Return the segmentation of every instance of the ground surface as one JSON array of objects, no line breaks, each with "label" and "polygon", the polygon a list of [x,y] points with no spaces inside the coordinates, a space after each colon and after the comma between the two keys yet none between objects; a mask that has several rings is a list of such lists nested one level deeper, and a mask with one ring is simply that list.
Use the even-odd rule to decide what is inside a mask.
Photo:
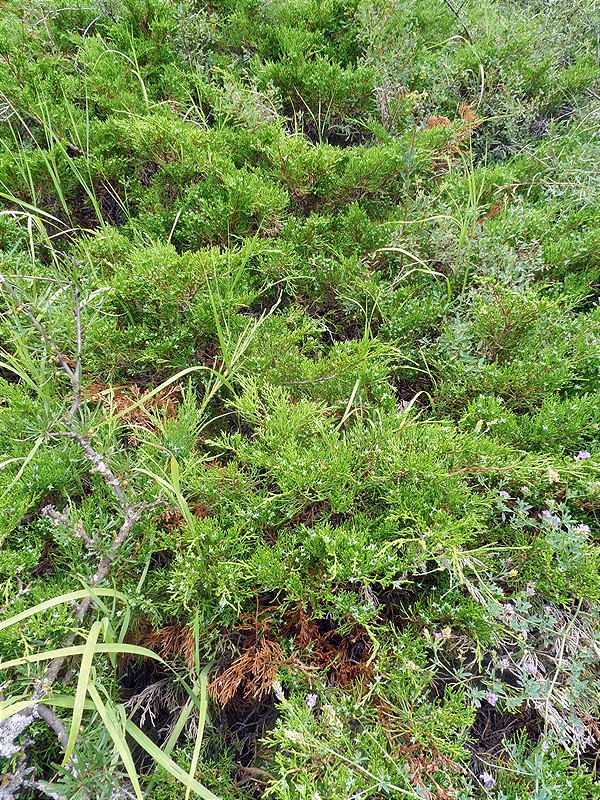
[{"label": "ground surface", "polygon": [[[0,255],[2,279],[0,385],[1,626],[3,798],[184,798],[315,800],[374,798],[585,800],[598,794],[600,543],[597,524],[600,507],[600,139],[600,11],[595,0],[467,0],[460,9],[440,0],[109,0],[67,4],[5,0],[0,5]],[[52,713],[26,718],[34,691]]]}]

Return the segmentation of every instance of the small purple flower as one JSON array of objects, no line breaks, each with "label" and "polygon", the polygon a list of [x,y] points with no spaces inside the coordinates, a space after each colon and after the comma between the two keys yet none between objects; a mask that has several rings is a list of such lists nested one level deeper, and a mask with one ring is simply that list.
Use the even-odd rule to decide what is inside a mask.
[{"label": "small purple flower", "polygon": [[509,615],[515,614],[514,613],[515,609],[513,604],[509,603],[507,603],[503,605],[503,607],[504,611]]},{"label": "small purple flower", "polygon": [[485,789],[492,789],[496,786],[496,781],[494,777],[488,772],[484,771],[479,777]]},{"label": "small purple flower", "polygon": [[508,492],[504,491],[499,491],[498,494],[500,498],[506,499],[510,499],[511,495]]},{"label": "small purple flower", "polygon": [[588,524],[578,524],[575,530],[580,533],[585,534],[589,534],[591,531],[590,526],[586,525]]},{"label": "small purple flower", "polygon": [[546,518],[550,518],[552,517],[552,513],[550,511],[546,509],[547,510],[542,510],[541,515]]},{"label": "small purple flower", "polygon": [[488,691],[485,696],[488,703],[492,706],[496,706],[497,703],[499,698],[498,695],[490,691]]},{"label": "small purple flower", "polygon": [[575,458],[576,461],[585,460],[591,458],[591,453],[588,451],[583,450],[585,451],[579,451],[574,458]]},{"label": "small purple flower", "polygon": [[523,664],[523,670],[528,673],[531,674],[535,674],[537,670],[535,665],[532,661],[528,661]]},{"label": "small purple flower", "polygon": [[318,701],[318,695],[313,693],[309,693],[307,696],[306,703],[309,709],[310,709],[314,708]]},{"label": "small purple flower", "polygon": [[531,583],[527,585],[526,590],[526,594],[529,596],[535,596],[536,592],[535,587],[535,583]]}]

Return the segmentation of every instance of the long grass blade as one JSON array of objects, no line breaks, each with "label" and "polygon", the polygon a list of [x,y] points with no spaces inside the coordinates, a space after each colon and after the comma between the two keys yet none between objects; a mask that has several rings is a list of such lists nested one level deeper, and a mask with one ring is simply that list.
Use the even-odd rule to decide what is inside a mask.
[{"label": "long grass blade", "polygon": [[[57,658],[65,658],[83,655],[87,645],[75,645],[72,646],[60,648],[30,655],[4,662],[0,662],[0,671],[27,664],[50,660]],[[142,657],[151,658],[164,664],[165,663],[161,657],[149,649],[136,645],[112,643],[95,644],[94,653],[111,653],[137,655]]]},{"label": "long grass blade", "polygon": [[46,435],[45,433],[37,438],[33,446],[30,450],[27,456],[23,459],[23,463],[8,486],[0,497],[0,501],[4,500],[13,487],[20,479],[28,465],[32,461],[41,445],[45,441]]},{"label": "long grass blade", "polygon": [[[86,598],[92,594],[90,590],[83,589],[63,594],[47,600],[21,612],[0,623],[0,631],[19,623],[33,615],[43,612],[58,605]],[[127,599],[122,593],[110,588],[96,588],[93,593],[99,596],[104,596],[116,598],[126,603]]]},{"label": "long grass blade", "polygon": [[[208,703],[207,690],[208,673],[211,665],[209,664],[201,672],[199,678],[200,704],[198,727],[194,749],[190,765],[189,778],[193,780],[196,773],[205,727]],[[189,800],[191,787],[186,787],[185,800]]]},{"label": "long grass blade", "polygon": [[20,712],[25,710],[38,703],[35,699],[21,700],[16,700],[11,699],[0,704],[0,722],[1,722]]},{"label": "long grass blade", "polygon": [[[191,532],[195,529],[195,521],[188,504],[181,492],[177,490],[176,486],[161,476],[149,470],[140,467],[134,471],[146,475],[154,480],[167,491],[174,496],[181,512]],[[171,467],[174,461],[177,463],[172,456],[171,463]],[[177,485],[178,487],[178,475],[177,477]]]},{"label": "long grass blade", "polygon": [[160,766],[180,782],[205,800],[220,800],[217,796],[197,781],[189,776],[180,766],[169,757],[153,742],[132,722],[128,720],[126,726],[126,730],[136,741],[154,760],[156,764]]},{"label": "long grass blade", "polygon": [[119,419],[142,406],[153,397],[175,382],[179,380],[186,375],[199,371],[207,371],[212,373],[215,371],[205,365],[200,365],[185,368],[160,384],[137,401],[129,406],[101,422],[97,427],[109,424]]},{"label": "long grass blade", "polygon": [[93,623],[87,638],[80,665],[76,692],[70,730],[62,765],[64,768],[73,753],[84,711],[84,703],[88,690],[93,660],[96,650],[97,640],[103,624],[100,620]]},{"label": "long grass blade", "polygon": [[[72,695],[56,694],[39,700],[40,704],[43,704],[59,708],[73,709],[75,703],[75,699]],[[85,710],[95,710],[95,705],[91,699],[88,698],[83,701],[83,706]]]},{"label": "long grass blade", "polygon": [[[191,714],[194,707],[193,699],[190,697],[183,707],[175,724],[165,744],[163,745],[162,750],[165,755],[169,756],[180,737]],[[148,793],[151,793],[157,777],[153,776],[150,780],[147,787]]]},{"label": "long grass blade", "polygon": [[135,793],[138,800],[143,800],[143,796],[137,772],[130,749],[127,743],[125,735],[118,723],[118,718],[113,710],[105,705],[93,681],[88,684],[88,691],[103,722],[108,732],[123,763],[133,787]]}]

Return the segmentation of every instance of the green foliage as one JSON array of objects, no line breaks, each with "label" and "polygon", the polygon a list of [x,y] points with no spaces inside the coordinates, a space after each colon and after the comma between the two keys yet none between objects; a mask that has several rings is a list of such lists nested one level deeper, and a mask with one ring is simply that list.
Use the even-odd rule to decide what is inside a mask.
[{"label": "green foliage", "polygon": [[[14,719],[40,691],[59,723],[41,719],[13,738],[0,720],[1,773],[9,775],[27,761],[35,796],[114,799],[123,797],[312,800],[395,797],[585,800],[597,794],[600,626],[600,410],[598,10],[594,0],[447,3],[440,0],[182,0],[96,0],[82,5],[7,1],[0,16],[0,670],[4,671],[0,719]],[[65,656],[52,687],[45,684],[52,650]],[[54,735],[63,720],[67,745]]]}]

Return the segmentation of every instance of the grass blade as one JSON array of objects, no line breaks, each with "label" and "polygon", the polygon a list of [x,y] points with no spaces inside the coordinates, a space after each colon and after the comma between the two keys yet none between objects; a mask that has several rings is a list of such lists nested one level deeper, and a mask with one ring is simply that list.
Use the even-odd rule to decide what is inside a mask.
[{"label": "grass blade", "polygon": [[[186,724],[192,712],[194,705],[193,699],[189,698],[181,710],[180,714],[175,725],[162,749],[163,753],[167,756],[169,756],[183,731]],[[150,793],[157,779],[154,775],[150,780],[146,790]]]},{"label": "grass blade", "polygon": [[[0,670],[4,670],[25,664],[37,662],[82,655],[85,651],[87,645],[76,645],[72,646],[60,648],[30,655],[4,662],[0,662]],[[94,653],[102,653],[131,654],[154,659],[164,664],[165,663],[161,657],[149,649],[136,645],[112,643],[95,644]]]},{"label": "grass blade", "polygon": [[0,704],[0,722],[1,722],[22,711],[34,705],[38,702],[34,699],[13,701],[12,699]]},{"label": "grass blade", "polygon": [[[189,778],[194,779],[197,768],[203,737],[205,726],[207,710],[207,683],[208,673],[211,665],[209,663],[202,671],[199,678],[200,700],[200,705],[197,734],[189,772]],[[188,785],[186,789],[185,800],[189,800],[191,789]]]},{"label": "grass blade", "polygon": [[[164,478],[149,470],[139,467],[134,471],[144,474],[153,479],[168,492],[174,496],[181,512],[185,519],[190,531],[194,532],[195,526],[195,520],[187,502],[182,494],[177,488],[179,474],[176,475],[177,482],[177,486],[174,485]],[[171,456],[171,467],[173,475],[173,464],[177,464],[175,459]]]},{"label": "grass blade", "polygon": [[129,719],[126,724],[126,730],[137,742],[154,760],[157,765],[159,765],[180,782],[205,800],[219,800],[219,798],[208,789],[187,774],[184,770],[169,757],[153,742],[132,722]]},{"label": "grass blade", "polygon": [[44,433],[37,438],[33,446],[30,450],[27,456],[23,459],[23,463],[8,486],[0,497],[0,501],[4,500],[13,487],[20,479],[28,465],[35,456],[39,448],[46,438],[46,434]]},{"label": "grass blade", "polygon": [[13,616],[6,620],[0,622],[0,631],[19,623],[35,614],[43,612],[58,605],[86,598],[94,594],[100,596],[104,596],[117,598],[126,603],[127,599],[122,593],[110,588],[95,588],[93,593],[85,589],[66,593],[47,600]]},{"label": "grass blade", "polygon": [[210,368],[203,365],[197,366],[187,367],[163,382],[134,403],[99,423],[98,427],[111,423],[117,420],[142,406],[149,400],[164,389],[173,383],[179,380],[186,375],[195,372],[202,371],[215,372]]},{"label": "grass blade", "polygon": [[[75,702],[75,698],[71,695],[58,694],[43,698],[38,702],[59,708],[73,709]],[[91,699],[86,698],[83,703],[84,710],[95,710],[95,705]]]},{"label": "grass blade", "polygon": [[103,624],[101,621],[95,621],[90,629],[82,656],[80,667],[69,736],[62,764],[64,768],[73,753],[84,711],[84,703],[87,693],[88,687],[97,640]]},{"label": "grass blade", "polygon": [[138,800],[143,800],[143,796],[137,773],[131,752],[126,740],[124,732],[120,729],[117,716],[112,709],[105,705],[93,681],[88,684],[88,692],[108,732],[123,763],[133,787],[135,793]]}]

